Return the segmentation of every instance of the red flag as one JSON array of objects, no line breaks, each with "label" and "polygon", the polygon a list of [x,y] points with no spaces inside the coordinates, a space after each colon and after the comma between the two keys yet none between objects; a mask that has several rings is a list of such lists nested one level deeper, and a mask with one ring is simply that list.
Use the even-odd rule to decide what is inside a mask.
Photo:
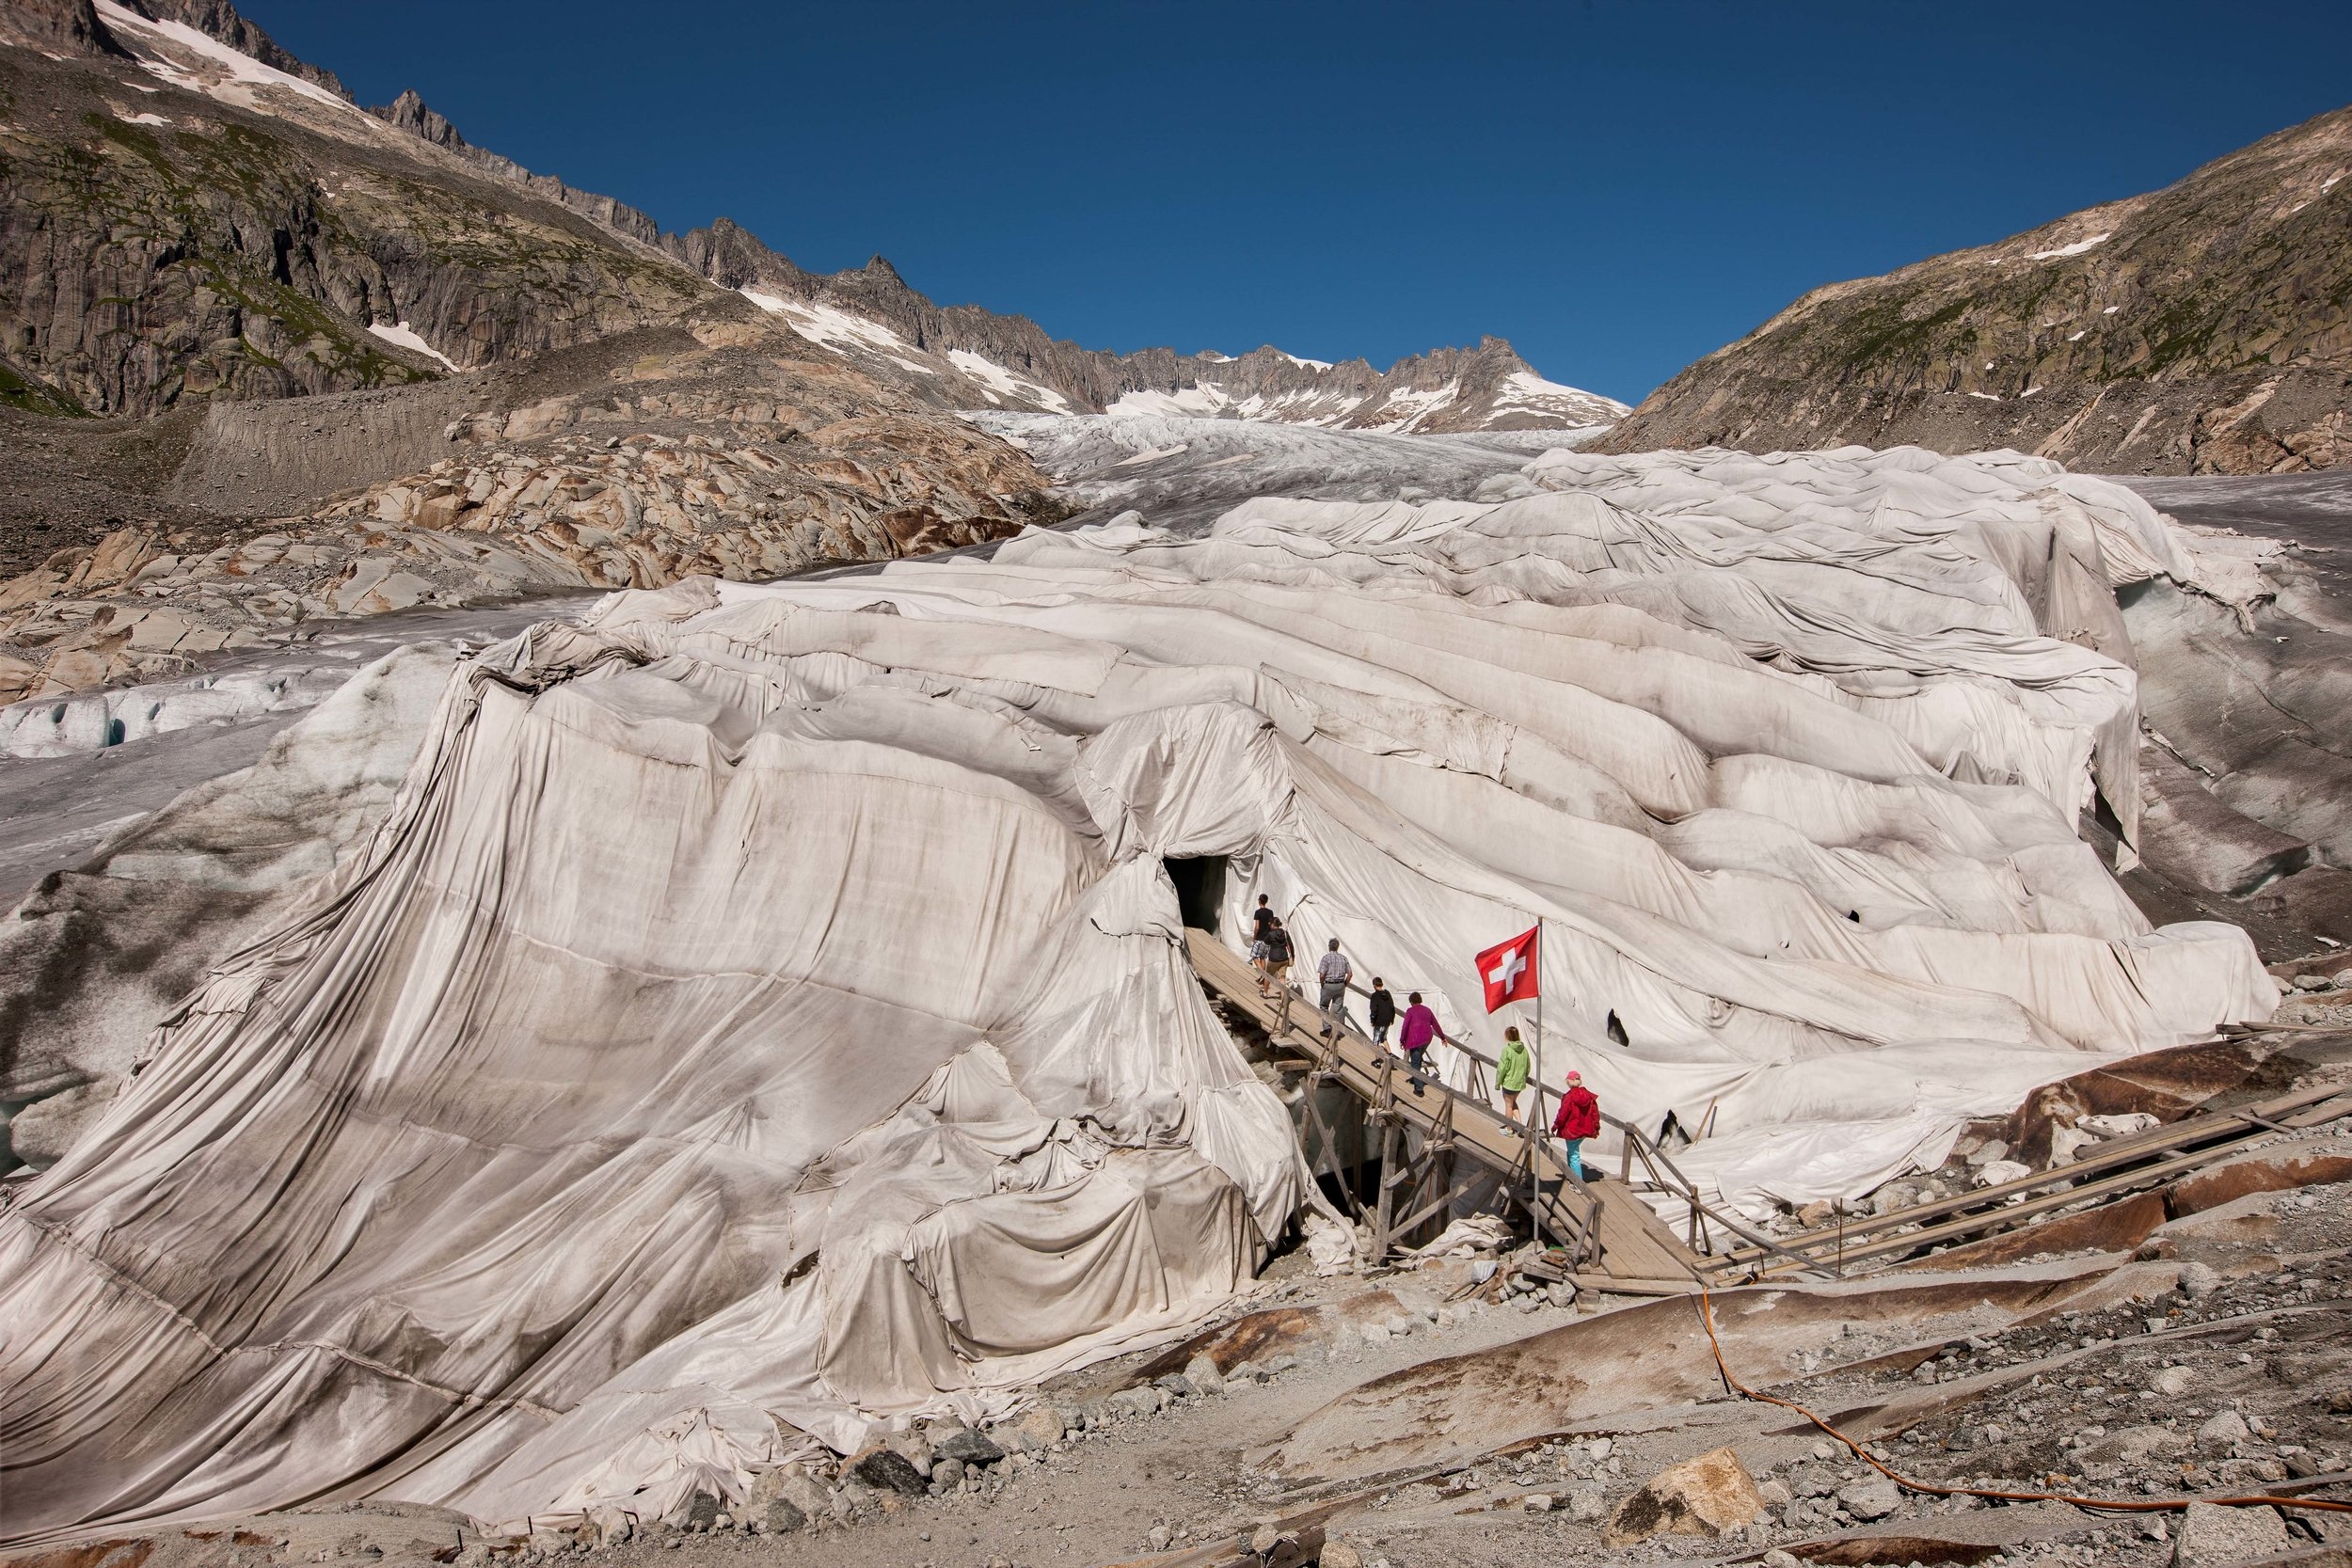
[{"label": "red flag", "polygon": [[1490,1013],[1508,1003],[1532,999],[1538,995],[1538,927],[1477,955],[1476,967],[1484,987],[1487,1009]]}]

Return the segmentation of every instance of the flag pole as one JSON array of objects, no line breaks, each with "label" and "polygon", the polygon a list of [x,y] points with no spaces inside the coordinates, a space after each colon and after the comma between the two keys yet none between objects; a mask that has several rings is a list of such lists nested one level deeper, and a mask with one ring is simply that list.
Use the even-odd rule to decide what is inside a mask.
[{"label": "flag pole", "polygon": [[1534,1242],[1539,1253],[1543,1250],[1543,1222],[1541,1207],[1540,1162],[1546,1148],[1542,1141],[1548,1131],[1542,1116],[1543,1089],[1543,1000],[1548,956],[1544,953],[1543,922],[1538,916],[1534,957],[1537,978],[1534,1027],[1535,1037],[1531,1079],[1533,1112],[1528,1132],[1532,1198],[1531,1212]]}]

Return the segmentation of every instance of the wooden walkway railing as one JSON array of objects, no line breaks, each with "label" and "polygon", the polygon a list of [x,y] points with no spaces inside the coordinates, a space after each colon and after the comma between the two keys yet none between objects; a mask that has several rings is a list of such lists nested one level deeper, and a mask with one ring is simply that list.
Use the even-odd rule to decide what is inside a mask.
[{"label": "wooden walkway railing", "polygon": [[[1381,1140],[1382,1187],[1369,1215],[1380,1253],[1454,1203],[1466,1183],[1454,1162],[1464,1158],[1500,1183],[1502,1197],[1534,1217],[1546,1240],[1567,1250],[1570,1269],[1602,1286],[1667,1291],[1766,1278],[1841,1277],[1851,1265],[1891,1262],[1911,1255],[2128,1196],[2237,1154],[2252,1144],[2352,1115],[2352,1089],[2325,1085],[2234,1109],[2201,1112],[2140,1133],[2089,1146],[2075,1162],[2003,1183],[1788,1236],[1772,1237],[1707,1199],[1656,1140],[1613,1117],[1602,1118],[1624,1136],[1618,1179],[1626,1189],[1609,1199],[1565,1170],[1557,1142],[1503,1115],[1486,1095],[1493,1058],[1457,1045],[1472,1065],[1468,1093],[1426,1078],[1424,1097],[1415,1098],[1405,1063],[1350,1027],[1321,1039],[1322,1013],[1295,996],[1262,997],[1254,970],[1208,932],[1187,928],[1186,942],[1196,973],[1211,990],[1251,1019],[1311,1075],[1307,1117],[1327,1148],[1331,1133],[1315,1104],[1314,1086],[1333,1083],[1363,1101]],[[1641,1184],[1683,1201],[1687,1237],[1677,1237],[1633,1192],[1637,1165]],[[1408,1150],[1407,1130],[1420,1133],[1421,1150]],[[1528,1180],[1532,1160],[1541,1181]]]},{"label": "wooden walkway railing", "polygon": [[[1365,1103],[1381,1139],[1381,1186],[1369,1215],[1378,1255],[1384,1258],[1397,1239],[1441,1213],[1455,1201],[1466,1181],[1461,1160],[1499,1181],[1504,1198],[1532,1212],[1545,1239],[1566,1251],[1572,1269],[1583,1274],[1679,1289],[1696,1285],[1707,1263],[1677,1240],[1645,1204],[1628,1194],[1612,1202],[1566,1171],[1556,1145],[1475,1095],[1462,1093],[1431,1077],[1417,1097],[1406,1063],[1351,1028],[1342,1027],[1328,1039],[1319,1037],[1324,1015],[1293,995],[1261,996],[1256,974],[1244,959],[1204,930],[1187,928],[1186,941],[1195,972],[1215,993],[1256,1022],[1278,1048],[1302,1062],[1310,1075],[1307,1102],[1310,1125],[1329,1144],[1313,1091],[1320,1083],[1333,1083]],[[1420,1149],[1408,1151],[1407,1129],[1420,1133]]]}]

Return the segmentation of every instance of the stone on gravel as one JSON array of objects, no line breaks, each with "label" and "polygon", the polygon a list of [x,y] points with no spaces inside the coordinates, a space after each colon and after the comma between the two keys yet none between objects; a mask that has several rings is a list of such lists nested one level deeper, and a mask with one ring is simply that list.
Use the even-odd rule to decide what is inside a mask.
[{"label": "stone on gravel", "polygon": [[940,1434],[932,1449],[939,1458],[957,1460],[964,1466],[993,1465],[1004,1457],[1005,1449],[988,1435],[969,1429],[955,1429]]},{"label": "stone on gravel", "polygon": [[786,1531],[801,1528],[807,1519],[828,1512],[830,1501],[826,1488],[806,1471],[794,1465],[763,1471],[753,1478],[748,1507],[754,1517],[765,1519],[771,1531]]},{"label": "stone on gravel", "polygon": [[1903,1500],[1900,1489],[1891,1481],[1882,1476],[1872,1476],[1847,1484],[1839,1489],[1836,1495],[1839,1505],[1857,1520],[1869,1522],[1887,1517],[1899,1510]]},{"label": "stone on gravel", "polygon": [[2208,1418],[2196,1431],[2196,1442],[2199,1448],[2208,1449],[2223,1449],[2247,1439],[2251,1433],[2244,1418],[2235,1411],[2225,1410]]},{"label": "stone on gravel", "polygon": [[1224,1388],[1224,1378],[1214,1359],[1204,1353],[1193,1356],[1185,1366],[1184,1375],[1198,1392],[1204,1394],[1221,1393]]},{"label": "stone on gravel", "polygon": [[1567,1510],[1570,1520],[1581,1523],[1591,1523],[1599,1521],[1607,1512],[1604,1495],[1599,1490],[1588,1488],[1575,1492],[1570,1496]]},{"label": "stone on gravel", "polygon": [[2194,1375],[2187,1367],[2172,1366],[2161,1369],[2150,1378],[2148,1385],[2150,1390],[2164,1396],[2176,1397],[2185,1394],[2193,1385]]},{"label": "stone on gravel", "polygon": [[1731,1449],[1722,1447],[1657,1474],[1617,1506],[1606,1528],[1605,1539],[1613,1547],[1637,1544],[1663,1532],[1712,1537],[1746,1525],[1763,1515],[1764,1504],[1752,1477]]},{"label": "stone on gravel", "polygon": [[1011,1421],[1000,1424],[994,1429],[999,1440],[1025,1449],[1048,1448],[1063,1439],[1068,1429],[1062,1412],[1052,1405],[1038,1405]]},{"label": "stone on gravel", "polygon": [[881,1491],[888,1491],[910,1497],[920,1497],[928,1491],[927,1480],[906,1457],[886,1445],[874,1445],[854,1455],[844,1464],[842,1473],[845,1478]]},{"label": "stone on gravel", "polygon": [[2180,1524],[2175,1544],[2174,1568],[2234,1568],[2285,1552],[2292,1544],[2278,1511],[2270,1507],[2228,1507],[2201,1502],[2189,1504]]},{"label": "stone on gravel", "polygon": [[2222,1280],[2217,1271],[2206,1263],[2193,1261],[2182,1266],[2178,1281],[2180,1291],[2193,1300],[2202,1300],[2214,1294],[2221,1288]]},{"label": "stone on gravel", "polygon": [[1555,1506],[1555,1499],[1551,1494],[1538,1492],[1526,1495],[1520,1499],[1522,1510],[1531,1513],[1550,1513]]}]

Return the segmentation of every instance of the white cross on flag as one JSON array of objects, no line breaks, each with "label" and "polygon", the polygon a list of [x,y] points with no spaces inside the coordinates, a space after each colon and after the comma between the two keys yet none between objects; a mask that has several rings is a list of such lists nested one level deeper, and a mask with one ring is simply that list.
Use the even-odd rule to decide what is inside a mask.
[{"label": "white cross on flag", "polygon": [[1485,990],[1486,1002],[1489,1014],[1507,1003],[1534,999],[1538,993],[1538,927],[1477,955],[1476,966]]}]

